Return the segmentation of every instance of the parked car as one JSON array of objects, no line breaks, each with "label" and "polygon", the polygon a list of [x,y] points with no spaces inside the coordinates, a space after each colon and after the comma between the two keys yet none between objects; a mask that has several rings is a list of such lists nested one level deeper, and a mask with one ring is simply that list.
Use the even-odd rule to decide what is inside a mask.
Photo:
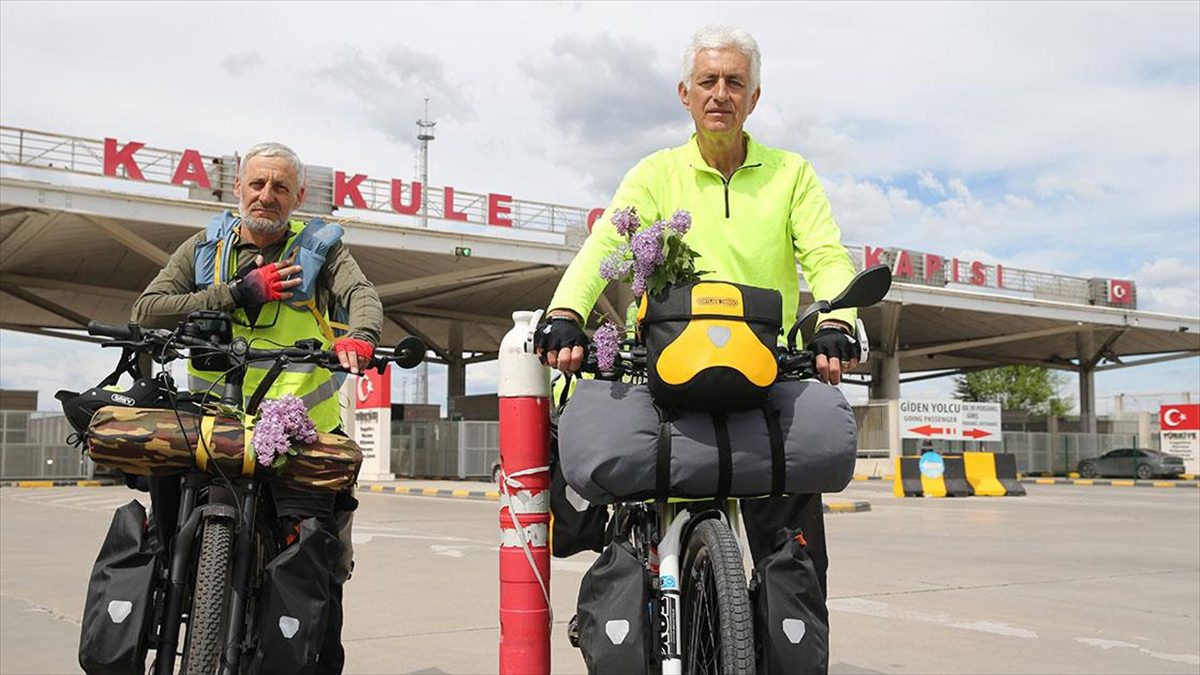
[{"label": "parked car", "polygon": [[1084,478],[1103,476],[1133,477],[1148,479],[1157,476],[1175,477],[1185,472],[1183,458],[1154,450],[1130,448],[1112,450],[1099,457],[1082,460],[1078,463],[1077,471]]}]

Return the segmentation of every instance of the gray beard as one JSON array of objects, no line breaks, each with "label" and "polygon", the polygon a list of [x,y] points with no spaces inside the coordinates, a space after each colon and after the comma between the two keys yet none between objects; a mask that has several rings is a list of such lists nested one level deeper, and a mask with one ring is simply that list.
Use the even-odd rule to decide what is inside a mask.
[{"label": "gray beard", "polygon": [[249,230],[257,234],[267,235],[276,234],[287,228],[288,224],[286,218],[277,221],[263,218],[256,218],[247,216],[242,218],[242,224],[246,226]]}]

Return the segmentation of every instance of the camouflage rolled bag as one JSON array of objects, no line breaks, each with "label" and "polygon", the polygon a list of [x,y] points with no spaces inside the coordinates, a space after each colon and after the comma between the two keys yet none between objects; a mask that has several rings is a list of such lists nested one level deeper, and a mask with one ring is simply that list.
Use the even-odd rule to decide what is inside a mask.
[{"label": "camouflage rolled bag", "polygon": [[304,488],[338,492],[348,487],[356,480],[362,459],[361,450],[352,439],[329,433],[318,433],[316,442],[298,445],[294,456],[277,468],[260,467],[250,443],[251,435],[238,418],[178,412],[172,410],[107,406],[98,410],[92,418],[85,438],[89,456],[98,464],[136,475],[157,476],[181,473],[194,467],[215,475],[219,473],[228,477],[253,475],[258,471]]}]

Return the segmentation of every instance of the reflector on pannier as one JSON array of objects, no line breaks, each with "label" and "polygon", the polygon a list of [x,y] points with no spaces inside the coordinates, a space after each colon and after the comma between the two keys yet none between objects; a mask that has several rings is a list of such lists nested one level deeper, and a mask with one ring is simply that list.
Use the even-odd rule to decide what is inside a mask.
[{"label": "reflector on pannier", "polygon": [[689,498],[750,497],[781,493],[800,494],[834,492],[844,489],[852,477],[856,455],[856,423],[851,407],[837,388],[815,381],[783,381],[772,386],[763,408],[731,412],[673,411],[656,407],[647,386],[600,380],[579,380],[559,422],[559,457],[566,481],[584,498],[593,504],[671,496]]},{"label": "reflector on pannier", "polygon": [[240,421],[232,418],[156,409],[109,407],[100,408],[93,416],[86,435],[88,454],[96,463],[136,475],[168,475],[182,472],[194,466],[214,474],[219,472],[227,476],[252,475],[258,470],[306,488],[339,491],[349,487],[356,479],[362,460],[361,450],[351,438],[329,433],[319,433],[316,443],[298,446],[298,455],[290,457],[281,469],[270,469],[258,465],[248,432]]}]

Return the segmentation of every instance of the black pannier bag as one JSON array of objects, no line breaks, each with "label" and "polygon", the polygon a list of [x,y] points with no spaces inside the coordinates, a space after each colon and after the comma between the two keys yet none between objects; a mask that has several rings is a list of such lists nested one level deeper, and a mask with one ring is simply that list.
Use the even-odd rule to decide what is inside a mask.
[{"label": "black pannier bag", "polygon": [[665,406],[687,410],[740,410],[757,407],[766,401],[768,393],[778,374],[776,347],[781,331],[782,301],[779,291],[719,281],[701,281],[670,287],[658,295],[647,299],[645,316],[641,320],[641,329],[646,345],[649,388],[656,400]]},{"label": "black pannier bag", "polygon": [[550,461],[551,473],[550,498],[551,516],[550,542],[551,554],[558,558],[566,558],[583,551],[602,551],[608,519],[608,507],[604,505],[591,505],[567,484],[557,457],[557,453],[553,445]]},{"label": "black pannier bag", "polygon": [[136,500],[117,509],[91,573],[81,625],[79,664],[87,675],[119,675],[144,673],[148,639],[153,611],[153,590],[157,565],[153,538],[148,532],[145,507]]},{"label": "black pannier bag", "polygon": [[598,557],[581,580],[577,606],[579,643],[589,674],[606,674],[636,675],[649,672],[651,635],[649,580],[645,569],[628,542],[612,542]]},{"label": "black pannier bag", "polygon": [[750,497],[781,493],[808,494],[842,491],[852,478],[857,449],[857,430],[852,408],[838,389],[816,381],[782,381],[771,387],[766,404],[762,408],[732,412],[672,411],[656,408],[647,386],[600,380],[580,380],[560,419],[558,434],[559,459],[566,482],[593,505],[663,497],[710,498],[719,496]]},{"label": "black pannier bag", "polygon": [[750,586],[758,651],[757,672],[766,675],[824,675],[828,670],[829,640],[828,609],[813,562],[805,549],[806,545],[801,532],[784,528],[777,532],[774,552],[760,561],[753,571]]},{"label": "black pannier bag", "polygon": [[331,600],[332,564],[341,556],[340,542],[321,527],[316,517],[301,521],[298,539],[265,566],[265,583],[260,597],[257,615],[259,642],[251,672],[262,674],[297,675],[314,672],[326,629],[327,615]]}]

